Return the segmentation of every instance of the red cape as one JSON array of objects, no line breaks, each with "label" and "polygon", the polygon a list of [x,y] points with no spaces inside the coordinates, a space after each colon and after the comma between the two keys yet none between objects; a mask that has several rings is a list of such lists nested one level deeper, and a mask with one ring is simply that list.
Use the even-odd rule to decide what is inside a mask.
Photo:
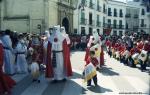
[{"label": "red cape", "polygon": [[[67,77],[72,76],[72,69],[70,60],[70,56],[69,47],[67,46],[67,42],[65,39],[63,42],[63,53],[64,61],[64,65],[66,72]],[[54,77],[54,73],[52,65],[52,61],[51,54],[52,53],[51,50],[52,45],[49,41],[48,43],[47,56],[46,72],[46,74],[45,74],[47,78],[53,78]]]}]

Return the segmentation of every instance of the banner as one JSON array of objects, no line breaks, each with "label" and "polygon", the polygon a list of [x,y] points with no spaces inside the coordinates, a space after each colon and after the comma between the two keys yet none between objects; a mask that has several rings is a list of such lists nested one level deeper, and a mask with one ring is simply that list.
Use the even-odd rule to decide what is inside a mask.
[{"label": "banner", "polygon": [[90,63],[85,67],[84,72],[84,80],[87,81],[93,78],[96,74],[96,69],[92,63]]},{"label": "banner", "polygon": [[147,56],[147,51],[143,50],[142,50],[138,58],[144,62],[145,60],[146,62]]}]

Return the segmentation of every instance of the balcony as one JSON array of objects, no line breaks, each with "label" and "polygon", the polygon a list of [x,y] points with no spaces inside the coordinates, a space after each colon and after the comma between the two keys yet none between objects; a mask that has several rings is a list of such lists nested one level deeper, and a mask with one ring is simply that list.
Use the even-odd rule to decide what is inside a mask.
[{"label": "balcony", "polygon": [[139,16],[140,15],[136,14],[135,13],[134,18],[139,18]]},{"label": "balcony", "polygon": [[107,14],[107,9],[103,9],[103,13],[106,14]]},{"label": "balcony", "polygon": [[133,29],[138,29],[140,27],[138,26],[133,26]]},{"label": "balcony", "polygon": [[143,27],[146,27],[146,24],[142,24],[139,26]]},{"label": "balcony", "polygon": [[124,29],[124,25],[119,25],[119,29]]},{"label": "balcony", "polygon": [[89,8],[94,9],[94,5],[91,1],[89,4]]},{"label": "balcony", "polygon": [[113,24],[109,24],[108,23],[107,28],[113,28]]},{"label": "balcony", "polygon": [[107,23],[103,23],[103,27],[106,28],[107,28],[108,23],[107,25]]},{"label": "balcony", "polygon": [[131,16],[131,14],[126,14],[125,16],[126,18],[130,18]]},{"label": "balcony", "polygon": [[119,16],[122,17],[123,17],[123,13],[120,13]]},{"label": "balcony", "polygon": [[114,12],[114,17],[117,17],[117,12]]},{"label": "balcony", "polygon": [[90,26],[94,26],[95,25],[94,22],[96,21],[92,20],[89,20],[89,24]]},{"label": "balcony", "polygon": [[101,6],[98,5],[97,7],[97,11],[100,12],[101,12]]},{"label": "balcony", "polygon": [[116,24],[113,24],[113,28],[116,29],[118,28]]},{"label": "balcony", "polygon": [[108,16],[112,16],[112,12],[108,12]]},{"label": "balcony", "polygon": [[101,22],[97,21],[96,25],[98,26],[96,27],[101,27]]},{"label": "balcony", "polygon": [[86,25],[87,23],[87,19],[83,18],[79,19],[81,20],[80,23],[82,25]]}]

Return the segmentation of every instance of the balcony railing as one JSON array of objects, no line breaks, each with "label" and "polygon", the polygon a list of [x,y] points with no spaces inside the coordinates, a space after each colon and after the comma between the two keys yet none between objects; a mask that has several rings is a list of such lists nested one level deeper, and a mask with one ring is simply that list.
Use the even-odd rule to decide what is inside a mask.
[{"label": "balcony railing", "polygon": [[131,14],[126,14],[125,16],[126,18],[130,18],[131,16]]},{"label": "balcony railing", "polygon": [[134,18],[139,18],[139,16],[140,15],[136,14],[135,13]]},{"label": "balcony railing", "polygon": [[108,16],[112,16],[112,12],[108,12]]},{"label": "balcony railing", "polygon": [[101,22],[97,21],[97,24],[95,24],[99,27],[101,27]]},{"label": "balcony railing", "polygon": [[117,17],[117,12],[114,12],[114,17]]},{"label": "balcony railing", "polygon": [[87,23],[87,19],[83,18],[81,18],[80,24],[82,25],[86,25]]},{"label": "balcony railing", "polygon": [[95,25],[94,22],[96,21],[92,20],[89,20],[89,25],[94,26]]},{"label": "balcony railing", "polygon": [[107,25],[107,23],[103,23],[103,27],[106,28],[107,28],[108,23]]},{"label": "balcony railing", "polygon": [[119,29],[124,29],[124,25],[119,25]]},{"label": "balcony railing", "polygon": [[139,26],[143,27],[146,27],[146,24],[142,24]]},{"label": "balcony railing", "polygon": [[107,28],[120,29],[124,29],[124,25],[119,25],[113,24],[109,24],[108,23]]},{"label": "balcony railing", "polygon": [[94,5],[91,1],[89,4],[89,8],[94,9]]},{"label": "balcony railing", "polygon": [[120,13],[119,16],[122,17],[123,17],[123,13]]},{"label": "balcony railing", "polygon": [[133,26],[134,29],[138,29],[140,27],[138,26]]}]

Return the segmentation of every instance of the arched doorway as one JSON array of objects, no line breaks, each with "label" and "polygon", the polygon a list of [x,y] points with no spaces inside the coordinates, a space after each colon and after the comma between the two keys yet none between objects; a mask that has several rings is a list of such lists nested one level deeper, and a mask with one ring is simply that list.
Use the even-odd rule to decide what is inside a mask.
[{"label": "arched doorway", "polygon": [[66,30],[66,33],[69,34],[69,22],[68,18],[65,17],[62,21],[62,26],[64,26]]}]

